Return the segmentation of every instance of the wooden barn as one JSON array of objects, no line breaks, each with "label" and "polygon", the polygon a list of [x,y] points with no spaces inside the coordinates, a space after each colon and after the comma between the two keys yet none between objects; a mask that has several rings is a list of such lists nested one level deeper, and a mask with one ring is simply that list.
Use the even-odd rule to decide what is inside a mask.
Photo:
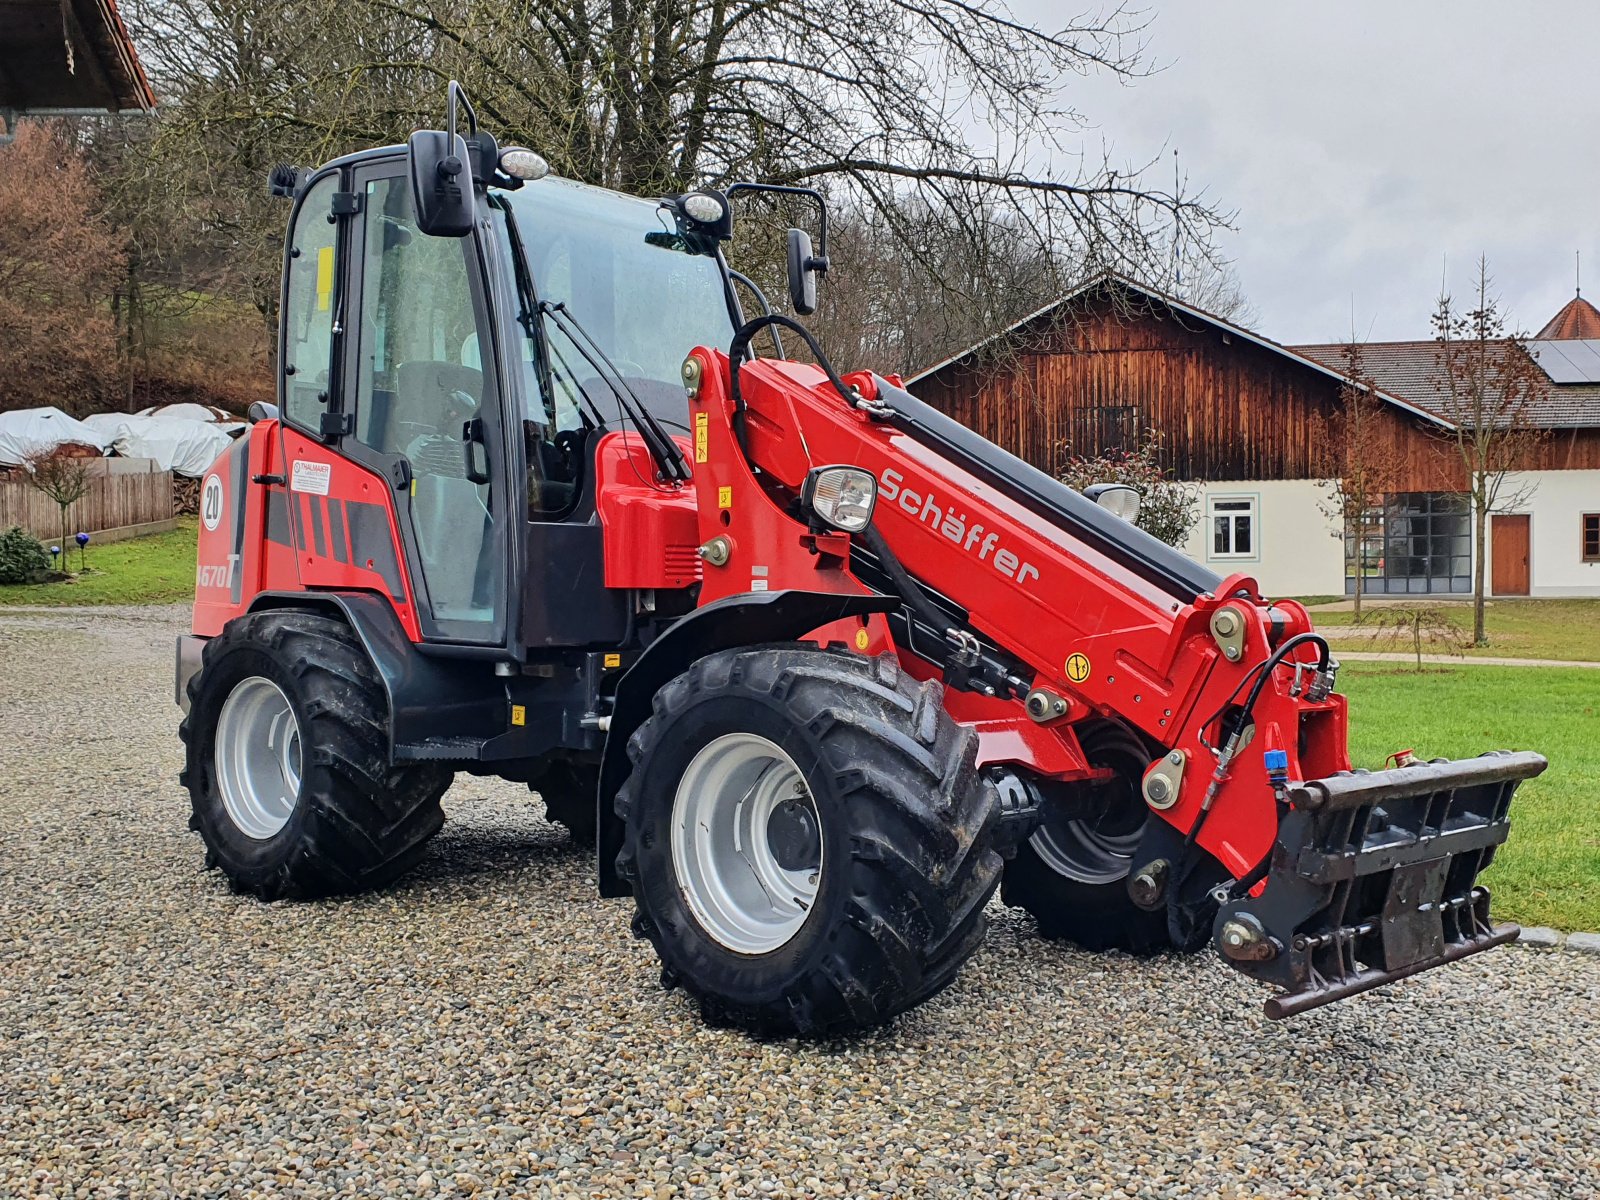
[{"label": "wooden barn", "polygon": [[[1363,569],[1368,593],[1460,593],[1470,591],[1472,524],[1462,465],[1439,407],[1439,368],[1433,341],[1367,344],[1362,370],[1380,389],[1385,428],[1400,466],[1393,493],[1353,531],[1328,514],[1334,448],[1328,444],[1343,377],[1343,348],[1335,345],[1288,347],[1119,276],[1107,275],[909,381],[912,392],[1038,467],[1055,473],[1069,455],[1132,447],[1154,430],[1161,437],[1164,461],[1177,478],[1201,485],[1203,514],[1185,549],[1220,571],[1248,570],[1273,594],[1339,594],[1352,589],[1356,569]],[[1563,310],[1530,346],[1550,379],[1531,408],[1549,436],[1515,481],[1521,505],[1490,520],[1491,589],[1501,595],[1600,595],[1600,340],[1600,314],[1580,298]]]},{"label": "wooden barn", "polygon": [[14,135],[18,118],[89,115],[119,112],[149,112],[157,102],[114,0],[0,0],[0,119],[6,127],[0,143]]}]

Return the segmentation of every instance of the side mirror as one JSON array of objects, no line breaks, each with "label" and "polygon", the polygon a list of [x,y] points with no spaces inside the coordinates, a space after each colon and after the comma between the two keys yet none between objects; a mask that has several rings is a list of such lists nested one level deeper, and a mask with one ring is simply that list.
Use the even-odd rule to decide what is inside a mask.
[{"label": "side mirror", "polygon": [[442,237],[464,237],[471,233],[475,223],[475,197],[466,140],[459,135],[439,130],[420,130],[413,133],[408,142],[412,199],[418,227],[425,234]]},{"label": "side mirror", "polygon": [[250,424],[254,424],[266,420],[276,420],[279,416],[278,406],[273,403],[258,400],[251,403],[247,410],[247,417]]},{"label": "side mirror", "polygon": [[818,304],[817,265],[809,235],[801,229],[790,228],[787,235],[787,267],[789,292],[793,310],[800,315],[809,315],[815,312]]}]

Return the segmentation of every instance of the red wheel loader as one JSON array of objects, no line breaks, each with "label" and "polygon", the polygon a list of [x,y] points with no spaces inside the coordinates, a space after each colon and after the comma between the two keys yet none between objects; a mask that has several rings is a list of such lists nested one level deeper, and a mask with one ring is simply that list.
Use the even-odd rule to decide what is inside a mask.
[{"label": "red wheel loader", "polygon": [[[406,871],[444,821],[439,798],[458,770],[526,782],[575,836],[595,844],[600,892],[634,899],[633,928],[712,1020],[763,1032],[826,1035],[874,1025],[938,992],[977,948],[995,889],[1055,938],[1142,953],[1212,944],[1227,964],[1276,988],[1266,1013],[1283,1017],[1510,941],[1477,880],[1506,836],[1512,792],[1546,763],[1526,751],[1352,772],[1336,664],[1301,604],[1266,599],[1248,574],[1221,578],[1132,525],[1127,491],[1074,492],[916,400],[891,377],[837,373],[803,326],[771,308],[723,258],[739,188],[641,200],[547,176],[537,154],[497,145],[452,84],[448,128],[270,180],[291,205],[282,292],[278,399],[203,480],[194,629],[176,648],[192,825],[233,887],[267,900],[377,887]],[[827,261],[824,207],[817,237],[789,232],[790,301],[806,314]],[[786,361],[782,339],[806,344],[815,363]]]}]

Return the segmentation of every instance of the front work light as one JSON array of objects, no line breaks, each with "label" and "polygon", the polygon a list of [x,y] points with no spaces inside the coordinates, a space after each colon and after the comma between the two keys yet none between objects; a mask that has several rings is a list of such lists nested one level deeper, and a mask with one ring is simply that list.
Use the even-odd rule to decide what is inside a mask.
[{"label": "front work light", "polygon": [[683,211],[690,219],[703,224],[716,224],[722,220],[726,212],[726,202],[718,196],[702,192],[685,194],[681,202]]},{"label": "front work light", "polygon": [[876,481],[870,473],[862,469],[848,466],[825,466],[812,469],[808,474],[802,492],[802,502],[823,522],[843,532],[854,533],[864,531],[871,521],[876,498]]},{"label": "front work light", "polygon": [[1136,521],[1140,512],[1141,498],[1139,492],[1134,488],[1125,484],[1109,483],[1093,484],[1084,489],[1084,495],[1116,516],[1131,523]]}]

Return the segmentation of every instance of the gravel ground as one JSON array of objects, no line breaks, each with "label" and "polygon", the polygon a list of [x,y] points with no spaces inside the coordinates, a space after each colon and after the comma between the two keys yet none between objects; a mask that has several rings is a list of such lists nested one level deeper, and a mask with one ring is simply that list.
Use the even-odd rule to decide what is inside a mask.
[{"label": "gravel ground", "polygon": [[186,827],[169,667],[182,609],[0,615],[0,1196],[820,1196],[1600,1196],[1600,958],[1513,948],[1279,1025],[1260,1018],[1261,992],[1208,957],[1150,962],[1084,955],[1039,941],[1027,919],[998,911],[990,940],[949,992],[880,1033],[837,1044],[762,1043],[703,1027],[681,993],[662,993],[649,949],[628,937],[628,905],[592,898],[589,864],[515,787],[467,778],[450,793],[450,822],[418,872],[385,895],[273,907],[230,895]]}]

